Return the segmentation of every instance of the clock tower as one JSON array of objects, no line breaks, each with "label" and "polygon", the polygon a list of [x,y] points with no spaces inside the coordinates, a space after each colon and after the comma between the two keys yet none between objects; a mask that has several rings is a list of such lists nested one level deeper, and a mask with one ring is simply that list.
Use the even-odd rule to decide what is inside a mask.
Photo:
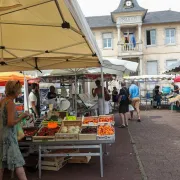
[{"label": "clock tower", "polygon": [[133,4],[132,0],[126,0],[124,6],[126,8],[133,8],[134,4]]},{"label": "clock tower", "polygon": [[[142,53],[143,55],[142,46],[142,23],[147,12],[147,10],[143,8],[138,4],[137,0],[121,0],[119,5],[117,9],[111,13],[112,20],[115,24],[116,23],[118,39],[118,57],[121,58],[126,58],[131,57],[130,59],[131,61],[131,58],[136,58],[137,62],[139,62],[139,74],[143,73],[142,66],[143,68],[142,61]],[[127,40],[126,43],[128,44],[127,47],[130,47],[128,50],[123,50],[124,46],[125,39]],[[135,46],[133,47],[139,50],[137,52],[132,49],[131,48],[131,46]],[[131,50],[131,55],[128,51],[129,50]],[[134,45],[133,42],[137,42]],[[134,41],[131,39],[135,39]],[[134,53],[132,56],[132,52]]]}]

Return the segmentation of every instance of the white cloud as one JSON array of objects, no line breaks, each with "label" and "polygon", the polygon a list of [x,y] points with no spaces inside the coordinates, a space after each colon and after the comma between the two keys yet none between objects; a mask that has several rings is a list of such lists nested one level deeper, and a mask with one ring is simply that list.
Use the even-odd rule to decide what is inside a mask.
[{"label": "white cloud", "polygon": [[[85,16],[93,16],[108,15],[114,10],[117,8],[120,2],[120,0],[78,0],[79,3]],[[180,11],[180,0],[138,0],[140,6],[141,6],[149,10],[150,11],[155,11],[168,10],[170,9],[174,11]]]}]

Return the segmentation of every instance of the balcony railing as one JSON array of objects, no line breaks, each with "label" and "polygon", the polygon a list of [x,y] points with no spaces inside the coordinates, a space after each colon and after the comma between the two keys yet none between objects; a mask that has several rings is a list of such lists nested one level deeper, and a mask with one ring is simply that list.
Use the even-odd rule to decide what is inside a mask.
[{"label": "balcony railing", "polygon": [[142,52],[142,43],[138,43],[135,45],[132,43],[122,43],[124,44],[119,44],[120,46],[120,50],[119,48],[120,52],[121,53],[136,52]]}]

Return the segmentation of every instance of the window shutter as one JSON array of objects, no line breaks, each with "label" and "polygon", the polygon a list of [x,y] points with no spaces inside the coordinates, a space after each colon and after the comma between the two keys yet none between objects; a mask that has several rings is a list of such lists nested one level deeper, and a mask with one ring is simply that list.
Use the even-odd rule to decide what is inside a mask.
[{"label": "window shutter", "polygon": [[166,68],[167,68],[173,64],[177,62],[177,60],[166,60]]},{"label": "window shutter", "polygon": [[171,29],[171,43],[174,44],[175,44],[175,29]]},{"label": "window shutter", "polygon": [[155,30],[151,30],[150,32],[151,38],[151,45],[155,45],[156,43],[156,31]]},{"label": "window shutter", "polygon": [[147,75],[158,75],[158,65],[157,61],[148,61],[147,64]]},{"label": "window shutter", "polygon": [[170,42],[170,33],[169,29],[166,29],[165,33],[166,32],[165,44],[169,44]]}]

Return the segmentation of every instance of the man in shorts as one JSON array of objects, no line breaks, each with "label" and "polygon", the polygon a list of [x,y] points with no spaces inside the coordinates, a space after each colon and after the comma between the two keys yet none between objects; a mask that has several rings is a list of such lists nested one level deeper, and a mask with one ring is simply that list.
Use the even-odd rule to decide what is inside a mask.
[{"label": "man in shorts", "polygon": [[[132,81],[130,88],[129,86],[129,91],[131,102],[132,100],[132,105],[136,111],[138,116],[138,122],[141,122],[140,113],[140,107],[139,109],[140,105],[140,98],[139,87],[133,82],[135,81]],[[133,111],[129,112],[131,113],[131,119],[133,119]]]}]

